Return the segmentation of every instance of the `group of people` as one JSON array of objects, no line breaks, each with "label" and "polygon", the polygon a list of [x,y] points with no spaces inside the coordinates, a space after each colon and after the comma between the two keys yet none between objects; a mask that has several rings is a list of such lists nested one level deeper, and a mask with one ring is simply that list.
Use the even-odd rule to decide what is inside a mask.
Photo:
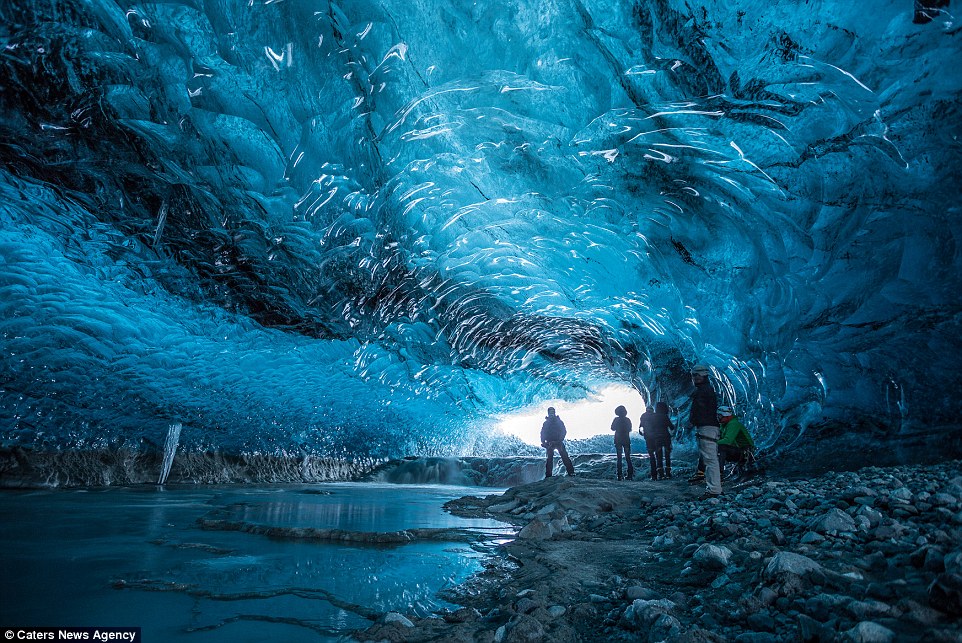
[{"label": "group of people", "polygon": [[[639,432],[645,439],[651,467],[651,479],[655,480],[671,478],[671,442],[675,428],[669,417],[669,408],[666,402],[658,402],[654,408],[649,407],[641,417]],[[631,481],[634,477],[634,468],[631,458],[631,446],[630,437],[632,426],[625,407],[619,405],[615,410],[616,416],[611,425],[611,430],[615,432],[614,441],[617,457],[617,480],[627,479]],[[623,477],[622,457],[627,461],[627,475]]]},{"label": "group of people", "polygon": [[[698,445],[699,463],[691,482],[706,481],[706,492],[703,498],[719,497],[722,493],[721,474],[727,462],[743,460],[754,447],[751,436],[730,405],[718,406],[718,398],[709,381],[709,368],[702,364],[695,364],[690,372],[694,390],[690,396],[689,426],[694,430]],[[665,401],[660,401],[647,409],[640,419],[639,433],[644,437],[648,451],[652,481],[672,478],[671,463],[672,439],[676,429],[669,416],[669,406]],[[576,474],[564,444],[566,427],[554,408],[547,408],[547,416],[541,430],[541,444],[546,450],[546,477],[552,476],[554,452],[557,451],[569,476]],[[611,426],[617,455],[617,480],[634,479],[630,439],[632,425],[624,406],[617,406]],[[627,462],[626,472],[622,465],[623,457]]]}]

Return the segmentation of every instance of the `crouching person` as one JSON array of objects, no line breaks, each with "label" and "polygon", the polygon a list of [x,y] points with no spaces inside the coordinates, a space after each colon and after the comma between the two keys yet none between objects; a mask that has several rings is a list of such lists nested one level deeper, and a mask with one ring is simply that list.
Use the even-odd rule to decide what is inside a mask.
[{"label": "crouching person", "polygon": [[734,412],[732,406],[718,406],[718,413],[720,428],[720,437],[718,441],[718,450],[720,469],[723,471],[727,463],[741,463],[747,460],[748,452],[754,449],[754,443],[746,428]]}]

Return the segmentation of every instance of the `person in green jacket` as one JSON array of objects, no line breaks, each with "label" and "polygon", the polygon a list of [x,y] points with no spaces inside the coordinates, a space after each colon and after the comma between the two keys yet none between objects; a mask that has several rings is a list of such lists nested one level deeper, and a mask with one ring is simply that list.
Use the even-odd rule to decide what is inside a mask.
[{"label": "person in green jacket", "polygon": [[718,413],[720,424],[720,436],[718,442],[720,469],[724,470],[726,462],[740,462],[744,460],[748,451],[754,449],[754,443],[746,428],[735,414],[732,406],[718,406]]}]

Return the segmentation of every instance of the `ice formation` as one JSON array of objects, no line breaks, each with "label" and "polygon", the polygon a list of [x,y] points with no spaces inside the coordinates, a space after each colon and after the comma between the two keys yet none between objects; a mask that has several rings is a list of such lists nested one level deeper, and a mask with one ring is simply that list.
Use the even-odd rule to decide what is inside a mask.
[{"label": "ice formation", "polygon": [[763,444],[789,444],[805,431],[838,422],[903,434],[956,424],[962,406],[952,382],[960,364],[960,103],[962,48],[953,5],[915,22],[911,2],[688,0],[559,0],[535,2],[256,0],[204,1],[26,0],[0,4],[0,396],[2,444],[40,448],[162,445],[170,425],[183,424],[180,447],[266,453],[462,455],[486,450],[497,415],[552,398],[578,399],[613,383],[628,383],[647,397],[683,401],[691,363],[709,363],[725,398],[738,404]]}]

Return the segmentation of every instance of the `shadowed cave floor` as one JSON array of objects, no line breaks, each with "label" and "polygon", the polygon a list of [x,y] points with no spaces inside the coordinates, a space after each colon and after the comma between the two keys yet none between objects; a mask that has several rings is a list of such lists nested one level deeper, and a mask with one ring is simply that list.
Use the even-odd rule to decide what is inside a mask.
[{"label": "shadowed cave floor", "polygon": [[559,476],[516,487],[487,498],[466,497],[447,504],[452,513],[473,517],[495,517],[521,526],[518,538],[504,545],[487,570],[446,597],[463,608],[425,619],[383,619],[356,635],[357,640],[422,641],[752,641],[962,641],[962,465],[958,460],[939,464],[874,467],[801,479],[769,476],[727,485],[722,499],[699,501],[704,487],[686,483],[692,462],[680,463],[672,480],[615,482],[611,461],[596,460],[573,478]]}]

